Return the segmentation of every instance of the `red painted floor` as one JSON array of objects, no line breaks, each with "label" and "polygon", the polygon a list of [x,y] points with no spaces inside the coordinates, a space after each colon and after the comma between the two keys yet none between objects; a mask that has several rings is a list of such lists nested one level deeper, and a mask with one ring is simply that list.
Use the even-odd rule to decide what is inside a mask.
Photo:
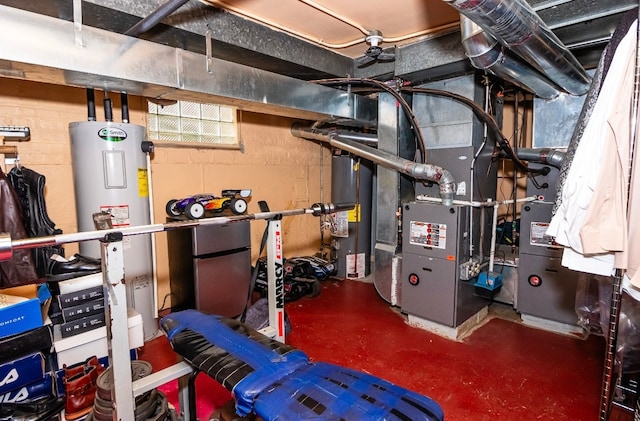
[{"label": "red painted floor", "polygon": [[[547,420],[598,420],[604,347],[604,338],[593,336],[583,340],[527,327],[515,321],[493,318],[461,342],[456,342],[408,325],[402,315],[380,298],[372,284],[346,280],[342,281],[324,281],[319,297],[304,299],[288,304],[287,309],[293,328],[287,342],[305,351],[312,360],[334,363],[372,374],[435,399],[443,407],[447,421],[468,420]],[[210,412],[230,396],[208,383],[198,385],[199,403],[198,418],[207,419]],[[162,336],[148,343],[140,354],[140,358],[148,360],[158,369],[176,361]]]}]

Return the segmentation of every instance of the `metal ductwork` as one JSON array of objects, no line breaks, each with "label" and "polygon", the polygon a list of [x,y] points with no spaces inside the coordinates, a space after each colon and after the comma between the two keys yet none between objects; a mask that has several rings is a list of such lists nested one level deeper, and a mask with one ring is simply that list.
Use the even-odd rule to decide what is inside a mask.
[{"label": "metal ductwork", "polygon": [[561,92],[545,76],[513,55],[509,53],[507,49],[478,25],[462,14],[460,20],[462,43],[465,53],[475,68],[486,71],[513,84],[533,93],[544,99],[551,99],[557,97]]},{"label": "metal ductwork", "polygon": [[525,0],[443,0],[474,22],[511,51],[519,56],[534,67],[559,87],[573,95],[579,96],[586,93],[590,84],[590,78],[580,63],[547,26]]},{"label": "metal ductwork", "polygon": [[244,110],[311,120],[352,120],[364,126],[376,126],[377,102],[363,96],[211,57],[201,54],[83,25],[80,30],[71,22],[0,5],[0,43],[3,47],[0,52],[0,76],[68,86],[93,87],[108,91],[159,99],[210,102],[232,105]]},{"label": "metal ductwork", "polygon": [[451,205],[456,191],[456,183],[450,172],[443,168],[432,164],[414,162],[394,155],[362,144],[356,141],[341,137],[338,131],[334,130],[319,130],[308,127],[304,127],[294,124],[291,129],[292,135],[296,137],[321,141],[329,144],[334,147],[348,152],[371,161],[386,168],[393,169],[401,173],[409,176],[417,180],[436,182],[439,186],[439,193],[444,205]]}]

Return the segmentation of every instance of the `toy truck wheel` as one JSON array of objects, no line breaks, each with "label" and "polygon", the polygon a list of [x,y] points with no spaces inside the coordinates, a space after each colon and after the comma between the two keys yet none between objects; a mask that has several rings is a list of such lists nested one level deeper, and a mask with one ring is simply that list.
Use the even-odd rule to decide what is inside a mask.
[{"label": "toy truck wheel", "polygon": [[185,208],[185,214],[191,219],[198,219],[204,216],[205,210],[203,205],[199,203],[195,202],[190,204]]},{"label": "toy truck wheel", "polygon": [[247,208],[247,202],[243,199],[238,199],[240,198],[236,199],[232,199],[231,202],[231,209],[234,214],[242,214],[246,212]]},{"label": "toy truck wheel", "polygon": [[166,212],[169,216],[173,216],[176,217],[180,215],[182,213],[178,210],[177,210],[175,206],[178,201],[178,200],[173,199],[168,201],[165,208]]}]

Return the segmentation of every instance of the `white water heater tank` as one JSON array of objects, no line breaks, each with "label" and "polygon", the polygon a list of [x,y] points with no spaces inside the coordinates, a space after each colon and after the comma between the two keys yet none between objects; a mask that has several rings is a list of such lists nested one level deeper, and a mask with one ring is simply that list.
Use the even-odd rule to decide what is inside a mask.
[{"label": "white water heater tank", "polygon": [[[142,142],[146,140],[146,132],[144,127],[128,123],[86,121],[69,123],[77,219],[79,232],[96,230],[93,215],[97,213],[107,213],[111,215],[111,221],[114,228],[146,225],[150,224],[150,212],[146,157],[142,149]],[[125,236],[123,240],[125,273],[125,281],[127,286],[128,306],[133,308],[142,315],[145,338],[153,337],[157,333],[158,327],[155,319],[153,265],[152,247],[150,234]],[[80,254],[100,258],[100,245],[98,241],[79,242]]]}]

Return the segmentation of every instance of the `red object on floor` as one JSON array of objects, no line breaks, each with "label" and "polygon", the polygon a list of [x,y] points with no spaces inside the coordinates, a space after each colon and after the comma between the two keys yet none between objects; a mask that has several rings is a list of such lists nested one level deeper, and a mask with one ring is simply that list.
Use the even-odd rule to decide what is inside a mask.
[{"label": "red object on floor", "polygon": [[[321,295],[314,298],[304,299],[288,304],[286,308],[292,324],[292,332],[287,338],[288,343],[305,351],[312,361],[324,361],[363,371],[435,399],[443,407],[447,421],[468,420],[478,421],[491,420],[598,420],[605,344],[602,337],[591,336],[584,340],[528,327],[515,321],[493,318],[462,341],[456,342],[408,325],[404,316],[379,297],[373,284],[349,280],[323,282]],[[199,419],[207,419],[213,410],[228,401],[232,395],[205,375],[200,375],[196,383]],[[150,362],[156,371],[173,363],[177,360],[164,336],[148,342],[139,354],[139,358]],[[177,406],[177,392],[169,392],[169,400]]]}]

